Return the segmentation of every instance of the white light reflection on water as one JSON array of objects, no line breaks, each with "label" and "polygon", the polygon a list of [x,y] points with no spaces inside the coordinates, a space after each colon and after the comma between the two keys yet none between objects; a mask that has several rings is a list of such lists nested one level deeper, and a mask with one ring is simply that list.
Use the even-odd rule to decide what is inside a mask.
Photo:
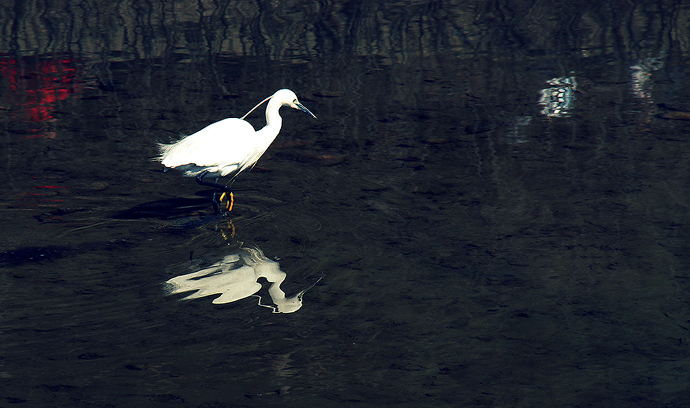
[{"label": "white light reflection on water", "polygon": [[[195,291],[180,300],[187,300],[221,294],[211,302],[217,304],[231,303],[254,295],[259,298],[258,306],[272,308],[274,313],[293,313],[302,307],[304,293],[315,285],[320,279],[309,287],[290,297],[286,297],[285,293],[280,286],[288,275],[281,270],[278,262],[268,259],[259,248],[241,248],[237,252],[225,256],[222,260],[207,267],[188,274],[177,276],[166,281],[166,289],[169,295]],[[255,294],[261,290],[262,286],[258,281],[262,277],[271,283],[267,291],[274,305],[261,304],[261,296]]]},{"label": "white light reflection on water", "polygon": [[570,111],[574,108],[575,96],[577,89],[577,82],[574,76],[566,77],[553,78],[545,82],[551,87],[540,90],[540,96],[539,103],[542,107],[541,113],[548,117],[566,117],[570,115]]},{"label": "white light reflection on water", "polygon": [[660,58],[645,58],[630,67],[632,79],[632,91],[635,96],[645,101],[653,103],[651,88],[651,82],[652,72],[663,68],[664,64]]}]

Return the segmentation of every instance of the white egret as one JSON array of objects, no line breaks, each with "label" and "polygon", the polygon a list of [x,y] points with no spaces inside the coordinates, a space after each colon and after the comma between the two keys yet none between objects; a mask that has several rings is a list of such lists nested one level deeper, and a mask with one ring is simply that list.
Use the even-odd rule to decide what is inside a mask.
[{"label": "white egret", "polygon": [[[213,201],[214,207],[219,213],[220,203],[229,196],[224,209],[231,212],[234,200],[231,188],[218,184],[218,178],[231,175],[230,185],[242,171],[254,166],[280,132],[282,121],[279,110],[283,105],[303,111],[316,119],[315,115],[299,102],[294,92],[288,89],[281,89],[257,105],[241,118],[227,118],[214,123],[191,135],[185,137],[174,143],[158,145],[160,154],[156,159],[166,167],[183,171],[185,177],[196,177],[197,184],[214,187]],[[253,111],[268,100],[266,111],[266,126],[257,131],[244,119]],[[216,200],[216,189],[223,191],[220,200]],[[214,177],[214,182],[204,181],[205,176]]]}]

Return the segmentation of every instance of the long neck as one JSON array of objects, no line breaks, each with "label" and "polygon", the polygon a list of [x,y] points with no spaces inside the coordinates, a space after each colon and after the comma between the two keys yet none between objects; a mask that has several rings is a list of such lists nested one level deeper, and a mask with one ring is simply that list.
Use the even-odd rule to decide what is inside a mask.
[{"label": "long neck", "polygon": [[266,110],[266,126],[260,130],[261,134],[271,135],[274,139],[280,131],[282,124],[282,119],[279,114],[279,110],[281,106],[282,106],[280,102],[275,99],[271,99],[268,103]]}]

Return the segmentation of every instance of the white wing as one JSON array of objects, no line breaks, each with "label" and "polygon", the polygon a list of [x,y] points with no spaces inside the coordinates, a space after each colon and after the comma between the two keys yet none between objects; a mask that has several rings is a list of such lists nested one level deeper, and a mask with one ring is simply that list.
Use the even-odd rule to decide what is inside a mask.
[{"label": "white wing", "polygon": [[253,144],[255,131],[251,124],[238,118],[228,118],[212,124],[193,134],[188,136],[173,144],[160,144],[160,159],[163,165],[171,168],[191,164],[201,167],[216,167],[221,168],[243,162],[247,156],[253,152]]}]

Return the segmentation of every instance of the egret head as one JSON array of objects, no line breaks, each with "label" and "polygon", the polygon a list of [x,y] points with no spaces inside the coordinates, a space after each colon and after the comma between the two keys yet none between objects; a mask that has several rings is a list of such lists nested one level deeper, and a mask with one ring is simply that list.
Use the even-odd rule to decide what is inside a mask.
[{"label": "egret head", "polygon": [[275,100],[281,104],[281,106],[288,106],[294,109],[300,110],[310,115],[315,119],[317,119],[317,117],[303,105],[299,102],[294,92],[288,89],[281,89],[276,92],[270,99]]},{"label": "egret head", "polygon": [[[273,308],[273,313],[291,313],[295,312],[301,308],[303,303],[303,297],[305,293],[316,285],[323,277],[323,275],[311,285],[294,296],[289,298],[282,298],[278,296],[274,297],[272,293],[272,298],[275,304]],[[274,287],[273,286],[269,289],[269,294]],[[283,293],[278,286],[277,290],[280,290],[280,293]]]}]

